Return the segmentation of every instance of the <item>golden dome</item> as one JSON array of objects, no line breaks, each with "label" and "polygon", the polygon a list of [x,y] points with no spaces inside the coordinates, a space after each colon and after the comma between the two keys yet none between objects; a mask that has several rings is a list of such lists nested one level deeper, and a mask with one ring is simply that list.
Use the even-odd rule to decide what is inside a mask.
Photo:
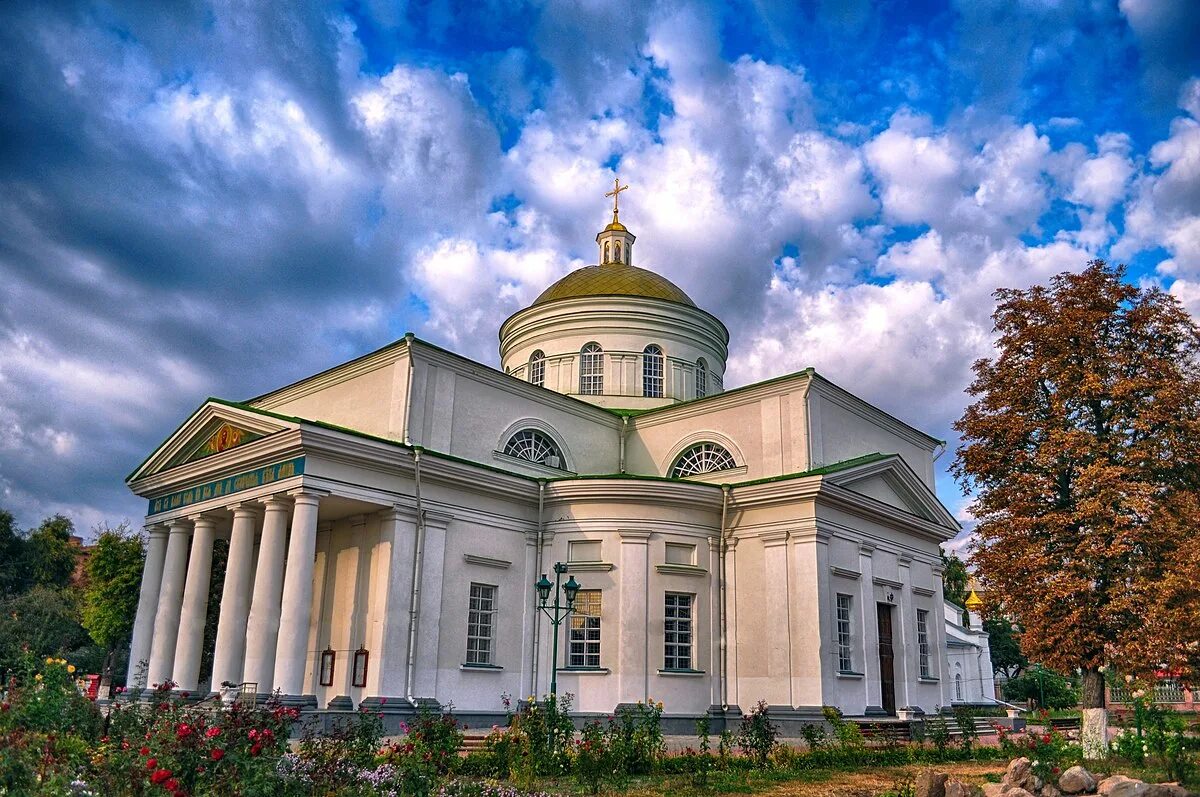
[{"label": "golden dome", "polygon": [[679,288],[664,277],[650,271],[621,263],[609,263],[581,268],[568,274],[545,290],[534,302],[535,306],[562,299],[596,296],[631,296],[660,299],[696,307],[695,303]]}]

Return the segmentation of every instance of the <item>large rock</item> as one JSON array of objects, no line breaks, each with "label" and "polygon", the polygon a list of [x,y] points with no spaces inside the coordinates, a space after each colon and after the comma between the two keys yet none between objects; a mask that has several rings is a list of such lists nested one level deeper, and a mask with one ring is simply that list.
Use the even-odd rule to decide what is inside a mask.
[{"label": "large rock", "polygon": [[925,770],[919,774],[916,781],[914,793],[915,797],[946,797],[946,786],[948,775],[930,770]]},{"label": "large rock", "polygon": [[1001,793],[1002,797],[1035,797],[1037,796],[1023,788],[1017,787],[1004,787],[1004,789]]},{"label": "large rock", "polygon": [[1139,780],[1133,779],[1123,775],[1114,775],[1100,782],[1097,789],[1097,793],[1106,797],[1145,797],[1150,789],[1149,785]]},{"label": "large rock", "polygon": [[1151,784],[1146,793],[1146,797],[1189,797],[1190,793],[1186,788],[1174,783],[1165,783],[1161,784]]},{"label": "large rock", "polygon": [[1001,797],[1003,788],[1002,784],[996,783],[986,783],[981,786],[981,790],[983,797]]},{"label": "large rock", "polygon": [[978,797],[986,793],[978,788],[964,783],[958,780],[950,780],[946,782],[945,791],[945,797]]},{"label": "large rock", "polygon": [[1065,794],[1071,795],[1089,793],[1095,790],[1097,785],[1095,777],[1083,767],[1077,765],[1069,768],[1059,777],[1058,788]]},{"label": "large rock", "polygon": [[1062,793],[1056,786],[1049,784],[1044,784],[1039,789],[1037,793],[1040,797],[1063,797]]},{"label": "large rock", "polygon": [[1033,777],[1030,758],[1022,757],[1011,761],[1001,782],[1003,788],[1002,793],[1006,794],[1016,788],[1032,791]]}]

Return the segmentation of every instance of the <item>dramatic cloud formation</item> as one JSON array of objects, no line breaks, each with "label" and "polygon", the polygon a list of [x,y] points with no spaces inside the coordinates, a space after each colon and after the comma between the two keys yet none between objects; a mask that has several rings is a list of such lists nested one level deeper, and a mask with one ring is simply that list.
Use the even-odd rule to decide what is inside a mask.
[{"label": "dramatic cloud formation", "polygon": [[[7,4],[0,13],[0,474],[0,503],[27,525],[61,510],[85,528],[99,521],[139,520],[143,508],[121,481],[207,394],[242,399],[385,344],[408,330],[493,364],[498,323],[567,271],[594,261],[592,237],[605,219],[603,191],[617,173],[634,188],[623,197],[623,219],[637,232],[640,262],[668,276],[725,321],[733,333],[730,385],[810,366],[901,417],[951,441],[973,359],[988,355],[993,290],[1032,284],[1101,256],[1129,262],[1132,280],[1163,286],[1200,315],[1200,5],[1166,0],[950,1],[916,13],[902,3],[876,14],[871,5],[578,2],[485,3],[459,15],[438,4],[184,4],[164,10],[137,3]],[[943,474],[953,450],[942,458],[941,497],[964,520],[968,502]]]}]

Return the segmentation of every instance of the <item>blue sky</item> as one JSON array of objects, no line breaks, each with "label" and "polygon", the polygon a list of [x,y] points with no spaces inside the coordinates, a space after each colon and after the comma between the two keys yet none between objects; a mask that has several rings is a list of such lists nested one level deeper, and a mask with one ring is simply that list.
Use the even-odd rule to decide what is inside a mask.
[{"label": "blue sky", "polygon": [[809,366],[905,420],[951,441],[938,484],[942,499],[965,521],[968,503],[944,473],[971,361],[990,352],[992,290],[1034,284],[1097,256],[1130,263],[1130,279],[1169,290],[1200,316],[1200,6],[1187,0],[735,3],[637,2],[363,2],[345,4],[5,3],[0,14],[0,500],[25,526],[62,511],[83,527],[139,519],[144,505],[126,492],[121,479],[208,394],[241,400],[384,344],[408,331],[494,365],[498,323],[567,271],[588,263],[614,174],[631,184],[621,216],[639,236],[639,262],[668,276],[729,325],[732,337],[728,385],[742,384]]}]

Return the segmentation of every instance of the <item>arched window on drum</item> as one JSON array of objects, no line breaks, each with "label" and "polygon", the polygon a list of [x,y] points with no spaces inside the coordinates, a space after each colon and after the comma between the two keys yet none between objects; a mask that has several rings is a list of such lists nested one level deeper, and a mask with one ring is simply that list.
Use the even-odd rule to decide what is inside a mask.
[{"label": "arched window on drum", "polygon": [[505,446],[503,453],[510,456],[554,468],[564,469],[564,461],[561,452],[555,442],[546,434],[535,429],[526,429],[518,432],[511,437]]},{"label": "arched window on drum", "polygon": [[702,442],[688,448],[677,457],[669,473],[672,478],[682,478],[735,468],[737,464],[729,451],[719,444],[711,442]]},{"label": "arched window on drum", "polygon": [[599,344],[590,341],[581,349],[579,370],[580,376],[580,394],[587,395],[603,395],[603,351]]},{"label": "arched window on drum", "polygon": [[529,382],[535,385],[544,387],[545,375],[545,358],[544,353],[540,350],[536,350],[530,355],[528,374],[529,372]]},{"label": "arched window on drum", "polygon": [[706,361],[701,357],[696,364],[696,397],[701,398],[707,395],[708,383],[708,374]]},{"label": "arched window on drum", "polygon": [[647,397],[661,398],[664,393],[664,357],[662,348],[654,343],[645,347],[643,354],[643,395]]}]

